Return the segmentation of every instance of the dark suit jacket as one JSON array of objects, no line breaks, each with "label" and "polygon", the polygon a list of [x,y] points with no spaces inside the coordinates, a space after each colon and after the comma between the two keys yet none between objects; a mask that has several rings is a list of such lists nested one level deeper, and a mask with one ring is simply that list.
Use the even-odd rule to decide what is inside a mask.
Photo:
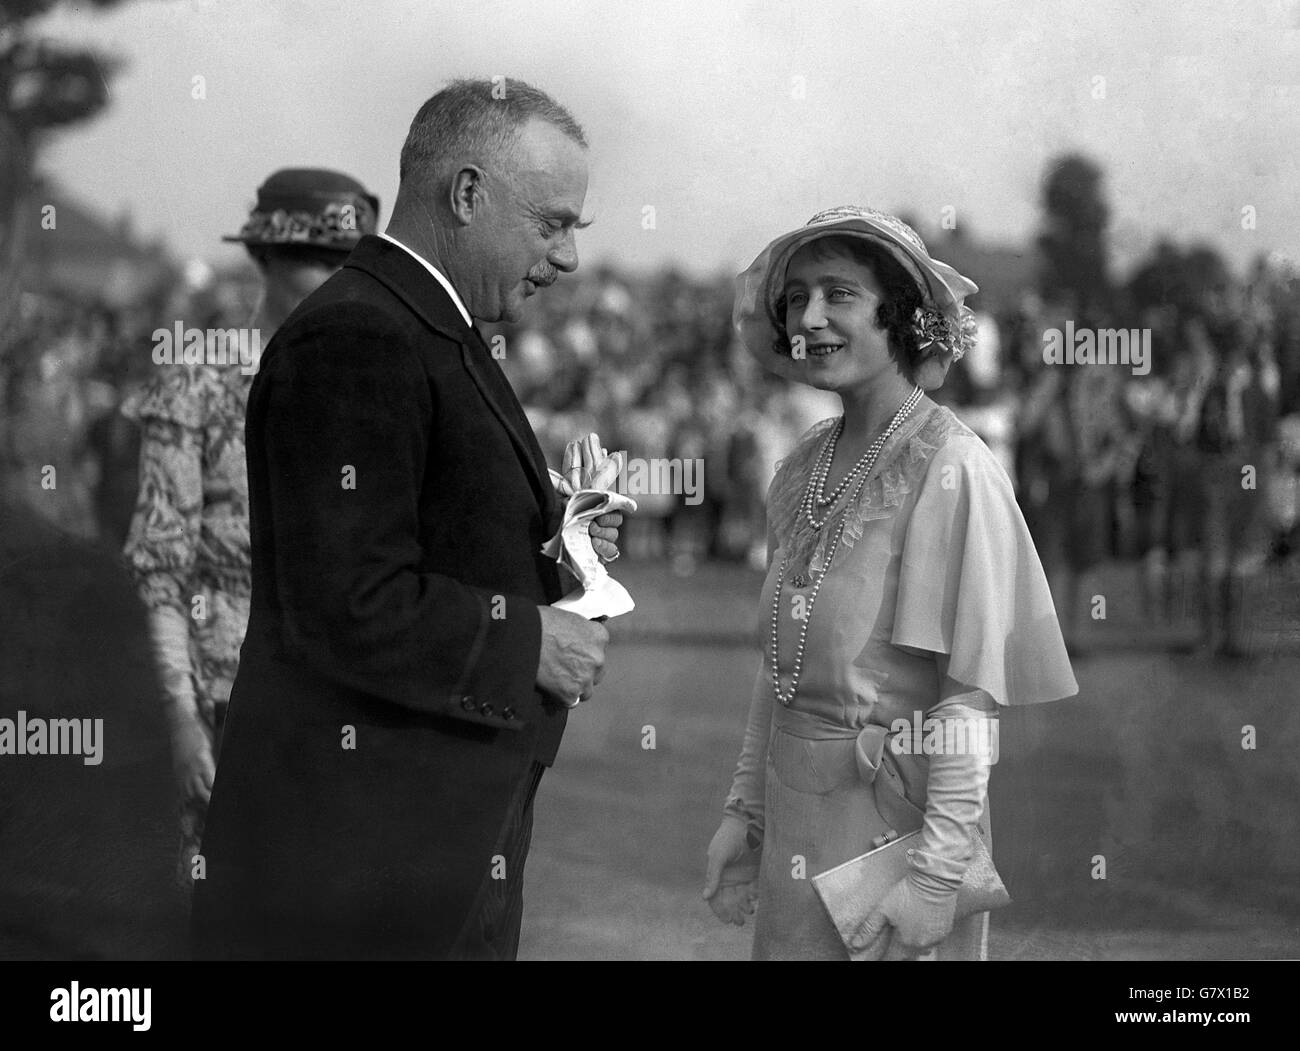
[{"label": "dark suit jacket", "polygon": [[408,252],[375,236],[366,236],[342,268],[302,303],[268,344],[250,393],[246,423],[253,581],[250,622],[228,713],[203,845],[207,876],[196,884],[193,929],[198,956],[443,956],[452,954],[500,850],[508,805],[536,762],[553,762],[566,714],[534,688],[540,645],[538,606],[562,594],[556,564],[538,551],[558,527],[561,511],[535,437],[497,362],[434,278]]}]

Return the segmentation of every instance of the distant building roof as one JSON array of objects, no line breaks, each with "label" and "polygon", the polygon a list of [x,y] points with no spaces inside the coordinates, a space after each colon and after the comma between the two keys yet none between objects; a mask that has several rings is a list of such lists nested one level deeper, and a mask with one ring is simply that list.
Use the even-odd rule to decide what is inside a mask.
[{"label": "distant building roof", "polygon": [[1022,248],[987,244],[951,234],[927,239],[927,243],[933,255],[952,266],[979,285],[980,291],[968,301],[973,308],[988,311],[996,311],[1014,307],[1025,291],[1037,289],[1038,250],[1030,244]]},{"label": "distant building roof", "polygon": [[[145,243],[134,235],[126,218],[111,221],[47,181],[33,192],[24,252],[29,267],[24,284],[103,298],[129,300],[153,284],[172,265],[162,245]],[[54,228],[50,228],[46,216],[50,214]],[[53,214],[45,209],[53,205]]]}]

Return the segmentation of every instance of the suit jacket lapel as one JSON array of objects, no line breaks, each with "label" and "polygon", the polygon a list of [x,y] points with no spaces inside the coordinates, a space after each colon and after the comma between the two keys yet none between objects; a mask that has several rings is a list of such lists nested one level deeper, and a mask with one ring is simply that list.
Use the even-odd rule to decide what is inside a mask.
[{"label": "suit jacket lapel", "polygon": [[466,323],[449,295],[419,261],[403,248],[375,235],[364,235],[343,265],[363,271],[382,283],[428,326],[447,338],[463,342],[472,330]]},{"label": "suit jacket lapel", "polygon": [[418,260],[401,247],[374,235],[365,235],[343,265],[363,270],[382,282],[430,327],[442,335],[460,343],[463,364],[484,399],[506,431],[526,472],[540,508],[551,532],[558,527],[558,500],[548,474],[544,456],[513,391],[476,328],[466,324],[451,297]]},{"label": "suit jacket lapel", "polygon": [[462,344],[462,357],[465,367],[474,383],[509,435],[525,468],[546,521],[550,524],[556,512],[557,497],[549,476],[544,455],[508,381],[496,363],[477,329],[471,329],[472,337]]}]

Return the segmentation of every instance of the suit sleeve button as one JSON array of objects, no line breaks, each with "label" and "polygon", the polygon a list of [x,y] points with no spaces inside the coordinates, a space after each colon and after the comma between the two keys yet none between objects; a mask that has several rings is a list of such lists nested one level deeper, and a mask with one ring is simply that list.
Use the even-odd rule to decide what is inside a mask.
[{"label": "suit sleeve button", "polygon": [[485,716],[491,716],[494,711],[494,706],[491,704],[486,702],[479,705],[479,711]]},{"label": "suit sleeve button", "polygon": [[513,707],[508,706],[502,709],[501,715],[503,719],[508,720],[514,719],[516,714]]},{"label": "suit sleeve button", "polygon": [[465,711],[473,711],[476,707],[475,702],[473,697],[468,695],[461,698],[460,705]]}]

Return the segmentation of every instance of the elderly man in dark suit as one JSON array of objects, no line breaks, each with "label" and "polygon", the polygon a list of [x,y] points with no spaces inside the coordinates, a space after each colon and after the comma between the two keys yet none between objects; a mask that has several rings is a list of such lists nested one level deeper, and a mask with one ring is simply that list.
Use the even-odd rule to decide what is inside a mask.
[{"label": "elderly man in dark suit", "polygon": [[[196,956],[220,958],[514,958],[519,937],[522,878],[538,781],[556,754],[568,709],[601,679],[607,633],[602,625],[549,607],[567,588],[541,547],[556,531],[562,512],[538,443],[510,386],[471,320],[517,320],[526,299],[579,265],[574,240],[587,187],[586,143],[579,124],[549,96],[520,81],[455,81],[420,108],[402,151],[399,193],[387,233],[363,237],[342,269],[302,303],[269,343],[250,394],[247,423],[253,589],[250,621],[228,712],[203,847],[206,871],[196,883],[193,923]],[[593,525],[593,545],[604,558],[616,557],[618,515]]]}]

